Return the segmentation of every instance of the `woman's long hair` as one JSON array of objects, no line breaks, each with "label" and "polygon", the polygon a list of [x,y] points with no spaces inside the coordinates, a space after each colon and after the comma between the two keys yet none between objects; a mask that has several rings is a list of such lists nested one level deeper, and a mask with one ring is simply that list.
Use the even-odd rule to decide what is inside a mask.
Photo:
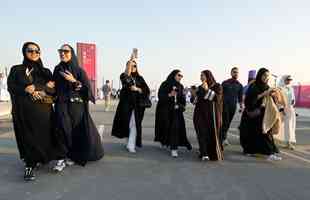
[{"label": "woman's long hair", "polygon": [[216,83],[216,81],[211,71],[209,70],[205,70],[201,72],[206,76],[208,86],[211,87],[215,85]]},{"label": "woman's long hair", "polygon": [[[131,59],[132,60],[127,61],[126,66],[125,72],[127,75],[136,76],[140,76],[140,74],[139,74],[136,61]],[[133,68],[131,67],[135,66],[136,70],[136,72],[132,72],[132,69],[129,68]]]}]

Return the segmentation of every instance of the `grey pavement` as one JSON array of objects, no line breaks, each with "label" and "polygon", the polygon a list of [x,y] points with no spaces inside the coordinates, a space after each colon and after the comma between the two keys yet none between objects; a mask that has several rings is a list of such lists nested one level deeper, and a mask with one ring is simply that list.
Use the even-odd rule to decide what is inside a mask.
[{"label": "grey pavement", "polygon": [[225,149],[225,162],[203,162],[199,161],[195,152],[197,148],[196,137],[191,120],[191,109],[187,110],[186,117],[187,129],[189,138],[195,149],[191,152],[181,148],[179,158],[175,159],[171,158],[169,152],[153,142],[154,130],[154,108],[146,112],[143,124],[143,141],[144,147],[135,154],[129,154],[125,148],[125,140],[119,140],[110,136],[114,112],[103,112],[103,105],[92,106],[92,115],[97,126],[105,124],[104,145],[106,153],[105,157],[100,161],[91,163],[84,167],[74,166],[66,168],[63,173],[55,174],[50,170],[50,166],[44,166],[37,171],[37,178],[35,182],[25,183],[22,178],[23,174],[23,165],[19,160],[13,135],[12,126],[10,118],[0,119],[0,200],[18,199],[35,200],[50,200],[54,199],[77,200],[95,199],[114,200],[167,200],[205,200],[221,199],[246,200],[262,200],[266,199],[277,200],[308,200],[310,196],[310,150],[310,124],[310,118],[304,117],[298,119],[298,127],[304,127],[297,132],[298,140],[302,140],[303,144],[298,144],[298,152],[289,151],[284,149],[282,155],[285,160],[278,162],[270,162],[261,157],[246,157],[241,154],[241,149],[238,143],[236,128],[238,124],[238,115],[234,120],[232,127],[230,140],[232,144]]}]

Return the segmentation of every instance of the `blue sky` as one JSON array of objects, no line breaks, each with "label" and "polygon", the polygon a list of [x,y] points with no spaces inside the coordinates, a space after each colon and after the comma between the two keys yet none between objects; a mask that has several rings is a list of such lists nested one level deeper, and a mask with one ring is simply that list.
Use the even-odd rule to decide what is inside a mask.
[{"label": "blue sky", "polygon": [[1,0],[0,17],[1,30],[0,67],[10,66],[21,62],[22,58],[20,50],[24,41],[35,41],[39,43],[43,52],[42,57],[46,66],[52,69],[58,62],[58,56],[56,51],[62,43],[69,43],[75,46],[77,41],[96,43],[98,50],[98,79],[101,83],[102,77],[114,80],[115,86],[118,86],[118,76],[124,69],[125,62],[129,57],[132,47],[138,47],[140,55],[140,70],[149,84],[156,87],[172,69],[178,68],[184,72],[184,84],[199,83],[200,70],[211,69],[219,82],[229,77],[230,67],[235,66],[240,67],[242,83],[246,80],[248,70],[266,66],[275,74],[292,74],[296,81],[309,82],[310,62],[309,56],[310,50],[310,1],[306,0],[211,0],[187,0],[127,1],[113,0],[63,1],[57,0],[44,2],[36,0],[31,1]]}]

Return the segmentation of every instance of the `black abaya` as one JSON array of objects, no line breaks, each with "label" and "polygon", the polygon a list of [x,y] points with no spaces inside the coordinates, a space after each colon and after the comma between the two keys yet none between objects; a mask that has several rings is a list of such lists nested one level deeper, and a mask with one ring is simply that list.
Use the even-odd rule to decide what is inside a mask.
[{"label": "black abaya", "polygon": [[52,90],[45,85],[49,81],[48,76],[51,78],[51,73],[48,69],[44,68],[43,69],[47,76],[40,73],[40,70],[33,70],[30,78],[26,76],[26,70],[29,65],[22,64],[12,67],[8,77],[8,89],[10,93],[12,102],[12,112],[15,134],[18,148],[20,153],[20,157],[25,160],[27,167],[33,167],[38,163],[46,163],[52,160],[64,158],[65,156],[65,152],[54,129],[54,113],[52,104],[32,100],[31,95],[25,92],[25,88],[29,85],[33,84],[36,88],[36,90],[44,91],[48,94]]},{"label": "black abaya", "polygon": [[[134,111],[137,132],[136,143],[136,147],[142,147],[142,123],[144,116],[145,108],[139,105],[140,101],[146,98],[149,98],[150,90],[143,77],[137,74],[133,76],[129,76],[123,72],[120,76],[120,79],[122,84],[122,88],[120,92],[120,98],[114,118],[113,123],[112,132],[112,136],[119,138],[128,138],[130,130],[129,125],[131,116],[133,111]],[[142,89],[142,93],[135,92],[130,90],[130,87],[135,84],[137,88],[138,87]]]},{"label": "black abaya", "polygon": [[[57,129],[63,135],[68,152],[67,156],[75,162],[83,166],[86,165],[87,161],[96,161],[101,159],[104,155],[104,151],[100,136],[96,127],[89,113],[89,101],[96,102],[91,90],[89,80],[84,70],[78,66],[77,59],[71,46],[72,59],[67,63],[62,62],[56,66],[53,75],[56,86],[56,90],[57,98],[55,108],[57,119]],[[64,72],[66,70],[73,74],[73,75],[77,81],[76,83],[71,83],[63,78],[60,72]]]},{"label": "black abaya", "polygon": [[[158,93],[159,100],[157,104],[156,110],[155,123],[155,136],[154,141],[160,143],[165,146],[169,146],[172,150],[176,150],[180,146],[185,146],[191,151],[192,147],[187,138],[186,131],[185,122],[183,112],[185,111],[186,101],[185,96],[183,93],[183,86],[179,83],[173,80],[174,76],[171,77],[161,84]],[[174,97],[169,97],[168,94],[175,88],[177,92],[177,102],[175,103]],[[179,106],[175,109],[175,105]]]},{"label": "black abaya", "polygon": [[[208,91],[199,86],[197,93],[197,102],[195,106],[194,115],[193,119],[194,125],[197,135],[201,157],[207,156],[214,161],[219,160],[223,160],[223,147],[220,138],[220,134],[222,123],[222,106],[223,102],[222,98],[223,94],[222,88],[220,84],[214,84],[214,86],[210,87]],[[215,96],[211,99],[205,98],[208,92],[213,92]]]},{"label": "black abaya", "polygon": [[[258,99],[258,95],[269,89],[269,87],[263,87],[254,82],[249,88],[246,95],[245,102],[245,110],[242,115],[241,122],[239,127],[240,131],[240,143],[242,147],[245,154],[255,154],[257,153],[267,155],[269,155],[280,152],[279,151],[274,142],[273,135],[269,134],[264,134],[263,131],[262,126],[264,115],[265,110],[262,104],[263,98]],[[256,112],[256,115],[250,114]]]}]

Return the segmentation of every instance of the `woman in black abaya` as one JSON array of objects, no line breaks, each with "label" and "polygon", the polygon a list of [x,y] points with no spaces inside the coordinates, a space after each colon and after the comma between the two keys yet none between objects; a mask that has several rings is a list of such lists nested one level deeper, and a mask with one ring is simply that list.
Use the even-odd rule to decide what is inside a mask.
[{"label": "woman in black abaya", "polygon": [[128,138],[127,148],[129,152],[134,153],[136,152],[136,147],[142,147],[142,123],[145,111],[145,107],[140,103],[144,100],[148,99],[150,94],[150,90],[144,79],[142,75],[139,74],[136,61],[132,60],[129,60],[126,65],[126,71],[120,75],[120,79],[122,84],[122,88],[120,92],[120,99],[115,115],[113,123],[112,131],[112,135],[118,138]]},{"label": "woman in black abaya", "polygon": [[273,135],[263,133],[263,120],[265,112],[265,108],[263,106],[263,98],[266,96],[271,95],[272,91],[268,85],[268,82],[270,74],[268,70],[262,67],[258,72],[254,83],[248,88],[245,99],[245,110],[243,113],[240,125],[239,127],[240,131],[240,142],[242,147],[245,154],[260,154],[267,155],[269,160],[281,160],[281,157],[276,155],[279,151],[274,142]]},{"label": "woman in black abaya", "polygon": [[161,85],[158,92],[158,96],[159,100],[156,108],[155,129],[155,137],[154,141],[160,142],[162,146],[166,146],[170,147],[172,157],[178,157],[178,150],[177,152],[179,146],[185,146],[189,150],[193,149],[187,138],[186,131],[185,122],[183,114],[185,110],[186,102],[185,95],[183,94],[184,86],[180,83],[183,76],[180,70],[173,70],[167,78]]},{"label": "woman in black abaya", "polygon": [[24,160],[26,166],[24,178],[27,181],[36,179],[33,169],[38,163],[44,164],[57,159],[61,170],[65,167],[62,159],[65,159],[65,152],[58,140],[59,138],[55,135],[55,131],[53,125],[54,114],[52,105],[53,101],[52,95],[54,95],[55,89],[52,81],[52,73],[46,68],[44,68],[40,57],[40,49],[38,45],[32,42],[28,42],[23,45],[22,51],[24,58],[23,64],[19,65],[13,66],[8,77],[8,89],[10,93],[12,102],[12,114],[15,133],[17,144],[20,154],[20,158]]},{"label": "woman in black abaya", "polygon": [[199,144],[200,157],[203,161],[209,159],[213,161],[223,160],[223,148],[222,144],[220,140],[220,132],[222,125],[223,91],[222,86],[216,82],[210,70],[205,70],[201,72],[201,78],[202,84],[198,87],[196,103],[195,107],[193,120]]},{"label": "woman in black abaya", "polygon": [[83,69],[78,65],[78,61],[73,48],[69,44],[64,44],[59,50],[58,49],[61,61],[55,68],[53,76],[56,86],[56,90],[57,98],[55,108],[57,119],[57,130],[63,134],[68,153],[67,154],[68,160],[66,160],[67,165],[71,165],[75,163],[84,166],[86,165],[87,161],[96,161],[102,158],[104,154],[102,143],[98,132],[89,112],[89,101],[95,103],[95,99],[92,93],[88,77]]}]

